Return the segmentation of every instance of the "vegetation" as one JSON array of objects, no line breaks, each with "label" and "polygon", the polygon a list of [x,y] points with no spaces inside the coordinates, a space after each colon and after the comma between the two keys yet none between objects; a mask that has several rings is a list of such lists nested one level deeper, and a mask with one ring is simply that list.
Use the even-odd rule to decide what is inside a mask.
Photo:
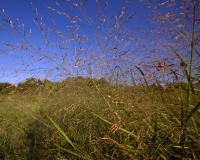
[{"label": "vegetation", "polygon": [[[24,55],[24,60],[32,62],[20,65],[19,70],[28,73],[38,67],[36,75],[44,74],[40,80],[38,76],[29,78],[15,86],[6,82],[0,84],[0,158],[10,160],[21,159],[42,160],[67,159],[71,160],[76,159],[110,159],[173,160],[200,159],[200,109],[199,48],[200,19],[199,15],[200,3],[196,0],[183,1],[179,5],[178,1],[150,2],[146,0],[140,0],[154,13],[150,17],[151,27],[149,35],[145,35],[145,39],[136,34],[138,28],[130,28],[128,23],[133,21],[133,15],[130,10],[132,3],[126,0],[123,1],[119,14],[105,17],[109,2],[101,3],[97,0],[94,2],[98,9],[95,19],[87,13],[87,1],[78,3],[68,0],[71,13],[67,14],[57,1],[56,5],[59,9],[48,6],[50,10],[66,17],[70,21],[70,25],[66,26],[66,32],[58,30],[53,17],[49,14],[53,27],[47,29],[43,19],[39,17],[38,10],[32,5],[35,16],[34,21],[42,35],[44,40],[43,46],[34,46],[25,31],[23,23],[16,26],[10,18],[4,18],[5,23],[9,25],[11,31],[0,24],[1,29],[13,34],[17,40],[13,42],[2,42],[8,47],[7,51],[1,50],[2,54],[8,55],[19,50],[31,53]],[[79,26],[87,24],[91,30],[87,35]],[[83,16],[78,16],[73,12],[79,10]],[[60,79],[56,81],[50,80],[60,75]],[[74,50],[68,47],[71,42],[74,46]],[[50,42],[52,36],[56,38],[55,42]],[[142,55],[139,60],[135,60],[140,53]],[[54,53],[53,49],[57,49],[58,53]],[[43,69],[44,63],[47,68]]]},{"label": "vegetation", "polygon": [[3,94],[8,94],[15,91],[16,87],[13,85],[7,82],[3,82],[5,83],[0,83],[0,93]]},{"label": "vegetation", "polygon": [[[0,143],[3,148],[6,159],[52,159],[60,158],[75,159],[180,159],[181,155],[181,113],[177,111],[181,109],[181,104],[180,99],[187,94],[187,88],[181,87],[177,87],[177,83],[161,87],[152,84],[149,88],[143,85],[137,86],[111,85],[104,79],[99,80],[95,79],[78,77],[76,78],[68,78],[64,81],[55,84],[48,90],[49,94],[47,94],[47,89],[42,82],[40,87],[36,82],[34,88],[41,87],[40,91],[30,90],[33,86],[32,82],[26,89],[30,91],[25,94],[22,92],[15,92],[12,94],[6,94],[1,96],[1,139]],[[185,152],[188,158],[199,159],[200,148],[199,143],[199,131],[200,129],[199,110],[190,117],[188,117],[187,136]],[[190,113],[193,113],[193,109],[199,100],[200,92],[194,92],[191,97]],[[200,84],[195,84],[196,89],[200,88]],[[97,85],[100,92],[95,89]],[[17,89],[21,90],[19,85]],[[49,80],[45,82],[51,83]]]}]

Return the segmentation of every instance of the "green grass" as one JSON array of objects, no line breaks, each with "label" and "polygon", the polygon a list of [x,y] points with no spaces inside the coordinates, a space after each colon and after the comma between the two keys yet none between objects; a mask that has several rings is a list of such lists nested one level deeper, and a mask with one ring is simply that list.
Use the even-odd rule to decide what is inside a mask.
[{"label": "green grass", "polygon": [[[61,159],[168,159],[181,159],[181,111],[181,100],[180,89],[175,87],[167,88],[151,87],[140,86],[130,87],[121,85],[113,86],[106,83],[100,84],[97,80],[76,78],[68,80],[56,85],[55,89],[47,91],[44,87],[36,92],[31,91],[24,93],[16,92],[12,94],[5,95],[1,94],[0,109],[0,144],[5,155],[5,159],[42,159],[40,160]],[[187,130],[187,135],[185,147],[185,157],[189,159],[199,159],[200,151],[200,124],[199,111],[197,110],[188,121]],[[191,97],[190,112],[199,101],[199,92],[195,92]],[[188,92],[182,89],[182,95],[184,96]],[[195,86],[196,89],[200,86]]]}]

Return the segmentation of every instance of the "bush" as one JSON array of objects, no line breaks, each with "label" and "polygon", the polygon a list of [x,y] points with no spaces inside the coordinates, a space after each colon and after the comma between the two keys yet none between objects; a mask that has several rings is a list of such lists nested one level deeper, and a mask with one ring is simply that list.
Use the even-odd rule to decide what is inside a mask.
[{"label": "bush", "polygon": [[41,88],[42,82],[40,79],[34,78],[29,78],[25,80],[25,81],[18,84],[18,90],[21,92],[30,91],[34,91],[38,89],[40,86]]},{"label": "bush", "polygon": [[2,82],[4,83],[0,83],[0,93],[3,94],[9,94],[16,90],[16,87],[13,85],[7,82]]}]

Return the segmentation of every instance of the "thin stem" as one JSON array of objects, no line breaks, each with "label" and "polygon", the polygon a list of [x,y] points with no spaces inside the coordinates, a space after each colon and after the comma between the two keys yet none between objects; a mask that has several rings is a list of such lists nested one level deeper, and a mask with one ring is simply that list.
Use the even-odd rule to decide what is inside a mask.
[{"label": "thin stem", "polygon": [[192,69],[194,53],[195,46],[194,43],[195,28],[196,12],[196,1],[194,2],[193,11],[193,18],[192,35],[191,44],[190,61],[189,66],[188,83],[187,94],[185,110],[184,114],[183,125],[182,132],[183,132],[181,137],[182,145],[182,150],[181,159],[185,158],[184,157],[184,152],[185,142],[187,134],[186,132],[187,126],[187,118],[189,106],[190,98],[190,90],[192,83],[192,78],[191,80],[192,74]]}]

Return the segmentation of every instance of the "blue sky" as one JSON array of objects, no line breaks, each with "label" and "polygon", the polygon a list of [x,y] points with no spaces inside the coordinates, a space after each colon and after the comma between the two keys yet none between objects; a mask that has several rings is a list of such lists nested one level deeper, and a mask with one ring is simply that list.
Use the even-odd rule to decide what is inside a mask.
[{"label": "blue sky", "polygon": [[[153,25],[150,21],[154,18],[151,9],[147,7],[144,3],[137,0],[98,0],[87,0],[82,0],[83,8],[77,0],[33,0],[0,0],[1,16],[0,42],[5,44],[0,43],[1,54],[0,63],[0,81],[7,81],[13,83],[17,83],[24,80],[29,77],[34,77],[43,79],[46,78],[56,81],[62,80],[68,77],[81,75],[86,76],[98,77],[105,76],[110,77],[115,70],[117,75],[122,69],[123,72],[130,71],[131,67],[143,62],[144,60],[143,56],[148,54],[158,44],[153,42],[154,37],[150,33],[153,29]],[[162,37],[157,36],[156,40],[162,39]],[[161,11],[165,14],[165,9]],[[123,18],[120,20],[120,14]],[[155,3],[153,0],[149,2]],[[101,20],[102,25],[99,25]]]},{"label": "blue sky", "polygon": [[[0,32],[0,41],[8,44],[0,44],[1,50],[7,51],[0,55],[1,81],[8,81],[12,83],[17,83],[29,77],[48,78],[56,80],[68,78],[68,76],[87,75],[88,65],[95,62],[95,58],[86,65],[81,63],[79,67],[69,67],[70,65],[74,66],[75,61],[81,61],[81,57],[87,57],[89,59],[92,55],[84,55],[84,51],[82,51],[80,57],[75,59],[73,55],[80,46],[80,44],[74,44],[72,43],[68,44],[68,55],[65,49],[61,49],[62,47],[56,47],[56,44],[59,38],[54,34],[50,33],[48,36],[48,40],[53,43],[51,46],[47,46],[41,33],[34,21],[45,24],[45,33],[47,33],[48,28],[53,28],[51,19],[56,22],[56,30],[61,31],[65,34],[67,33],[66,26],[70,26],[79,25],[80,29],[76,32],[81,35],[87,35],[92,40],[96,39],[91,27],[84,16],[85,16],[76,5],[76,1],[70,2],[63,0],[54,1],[52,0],[37,0],[33,1],[27,0],[0,0],[1,16],[1,25],[7,30],[1,29]],[[133,3],[127,12],[131,15],[133,15],[132,19],[125,25],[125,29],[130,31],[135,30],[140,26],[140,30],[137,30],[137,36],[139,36],[143,31],[147,29],[147,23],[143,16],[150,11],[144,4],[137,1],[128,1]],[[113,0],[107,1],[101,0],[100,10],[106,8],[103,14],[108,18],[113,19],[115,15],[120,15],[124,0]],[[93,29],[96,29],[98,22],[97,14],[98,6],[95,0],[89,0],[85,6],[85,10],[92,21]],[[107,29],[112,26],[104,25],[100,31],[98,38],[104,48],[105,46],[103,37],[108,33]],[[66,16],[55,12],[66,12],[70,16],[78,16],[82,21],[75,24],[71,22]],[[21,43],[23,38],[29,41],[32,47],[28,45],[27,50],[24,51],[25,45],[22,47]],[[14,22],[18,32],[12,30],[12,29],[6,21],[10,19],[14,25]],[[81,48],[87,48],[89,41],[87,42],[82,42]],[[15,44],[13,50],[9,50],[10,44]],[[96,43],[97,47],[93,47],[93,50],[101,50]],[[67,71],[62,69],[66,64],[68,66]],[[63,56],[68,60],[62,61]],[[92,69],[96,71],[94,66],[92,65]],[[50,12],[51,18],[48,16]],[[112,25],[113,21],[109,24]],[[106,4],[108,1],[108,7]],[[104,36],[100,35],[104,33]],[[84,63],[87,63],[85,60]]]}]

